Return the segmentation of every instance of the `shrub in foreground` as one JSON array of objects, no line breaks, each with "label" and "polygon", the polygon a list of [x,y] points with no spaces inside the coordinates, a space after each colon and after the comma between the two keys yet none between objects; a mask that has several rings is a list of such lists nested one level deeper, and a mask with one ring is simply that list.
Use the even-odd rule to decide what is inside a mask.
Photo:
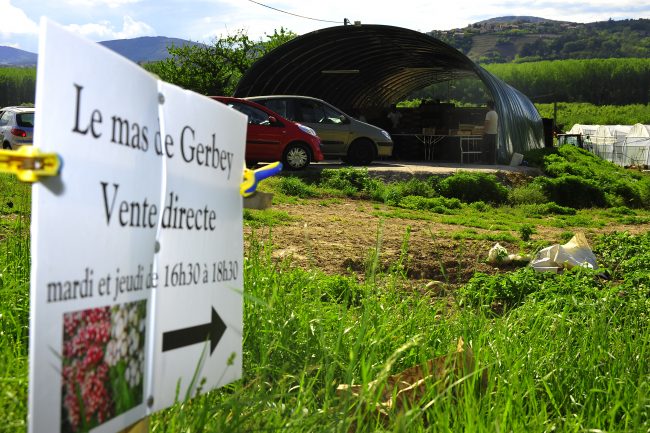
[{"label": "shrub in foreground", "polygon": [[438,184],[438,188],[441,195],[448,198],[456,198],[464,202],[469,203],[480,201],[496,204],[501,204],[506,202],[508,197],[508,189],[500,183],[496,176],[490,174],[466,172],[460,172],[442,180]]},{"label": "shrub in foreground", "polygon": [[[558,148],[556,153],[548,155],[544,158],[544,172],[556,181],[546,185],[556,196],[550,198],[560,204],[572,205],[557,200],[557,195],[572,194],[577,188],[579,193],[591,193],[595,190],[599,190],[589,203],[584,201],[575,207],[608,206],[650,207],[650,176],[618,166],[601,158],[594,154],[571,145],[565,145]],[[550,193],[547,188],[544,193]]]},{"label": "shrub in foreground", "polygon": [[529,166],[543,168],[544,166],[544,160],[546,156],[557,153],[557,148],[548,148],[544,147],[539,149],[532,149],[528,151],[524,152],[524,160]]},{"label": "shrub in foreground", "polygon": [[383,200],[388,205],[399,206],[399,203],[406,197],[412,196],[410,197],[434,198],[440,195],[438,193],[429,182],[416,178],[412,178],[403,182],[395,182],[387,184],[384,189]]},{"label": "shrub in foreground", "polygon": [[439,213],[445,213],[452,209],[460,209],[462,206],[460,200],[452,198],[438,197],[430,198],[410,195],[400,199],[397,205],[403,208],[415,210],[427,210]]},{"label": "shrub in foreground", "polygon": [[307,184],[297,177],[291,176],[280,177],[280,181],[278,187],[281,192],[286,195],[293,196],[297,196],[303,198],[313,197],[317,195],[315,188]]},{"label": "shrub in foreground", "polygon": [[578,212],[573,208],[565,206],[561,206],[553,202],[549,202],[542,204],[532,204],[520,205],[519,207],[526,215],[531,216],[559,215],[574,215]]},{"label": "shrub in foreground", "polygon": [[578,209],[582,208],[599,207],[604,207],[607,203],[605,192],[592,180],[573,175],[565,175],[558,178],[537,177],[531,184],[539,186],[546,196],[552,201],[562,206],[566,206]]},{"label": "shrub in foreground", "polygon": [[508,200],[512,205],[533,204],[540,204],[547,203],[549,200],[539,184],[534,184],[530,183],[519,187],[516,187],[509,191]]},{"label": "shrub in foreground", "polygon": [[[613,233],[600,236],[595,242],[594,251],[601,267],[595,270],[579,267],[575,267],[560,274],[536,271],[530,266],[506,274],[488,275],[480,272],[475,274],[466,285],[460,288],[457,293],[457,298],[461,306],[474,306],[486,311],[494,311],[497,305],[499,309],[516,307],[522,304],[531,296],[536,301],[556,299],[562,297],[573,298],[574,306],[578,307],[580,300],[605,300],[613,305],[619,302],[628,303],[630,308],[647,316],[650,306],[650,275],[647,271],[647,264],[650,260],[650,232],[636,236],[626,233]],[[611,274],[611,279],[602,278],[603,274]]]},{"label": "shrub in foreground", "polygon": [[320,187],[336,189],[343,191],[352,191],[359,192],[367,190],[372,181],[368,173],[368,169],[357,169],[346,167],[348,168],[332,169],[324,169],[321,173],[321,178],[319,183]]}]

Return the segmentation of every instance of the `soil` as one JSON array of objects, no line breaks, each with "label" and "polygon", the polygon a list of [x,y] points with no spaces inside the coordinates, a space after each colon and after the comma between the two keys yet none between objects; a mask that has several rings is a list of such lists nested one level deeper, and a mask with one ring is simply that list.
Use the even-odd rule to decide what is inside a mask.
[{"label": "soil", "polygon": [[[407,251],[405,263],[408,278],[420,286],[436,286],[432,281],[444,282],[447,287],[463,284],[477,271],[488,273],[507,272],[526,264],[522,263],[494,266],[486,262],[487,255],[494,242],[486,240],[452,240],[452,234],[467,228],[462,226],[443,224],[430,221],[379,217],[376,211],[390,207],[364,200],[340,199],[327,201],[320,199],[307,199],[298,204],[275,204],[272,209],[288,213],[291,220],[284,225],[255,230],[256,237],[263,241],[271,239],[273,246],[273,257],[277,259],[289,258],[294,266],[319,269],[328,274],[342,274],[355,275],[362,281],[373,251],[379,251],[379,262],[382,269],[386,270],[400,262],[403,249]],[[588,228],[585,232],[590,243],[600,233],[626,230],[631,233],[642,233],[650,229],[650,224],[640,225],[612,224],[602,229]],[[561,235],[569,229],[538,226],[531,240],[542,240],[550,244],[561,243]],[[511,253],[519,253],[519,245],[506,242],[499,242]],[[512,184],[522,180],[522,173],[506,174]],[[245,233],[247,240],[253,229],[246,226]],[[488,233],[488,230],[474,229],[478,233]],[[511,231],[512,236],[519,239],[517,231]],[[407,239],[407,231],[410,226],[410,232]]]}]

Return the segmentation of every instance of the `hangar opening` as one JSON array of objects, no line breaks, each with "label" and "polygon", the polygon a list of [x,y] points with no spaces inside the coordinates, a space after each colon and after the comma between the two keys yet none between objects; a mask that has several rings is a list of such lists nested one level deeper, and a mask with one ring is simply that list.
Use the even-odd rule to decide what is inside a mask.
[{"label": "hangar opening", "polygon": [[[418,91],[433,85],[440,87],[444,96],[445,84],[449,88],[461,80],[480,80],[489,98],[494,101],[498,119],[497,157],[500,162],[508,162],[512,154],[543,146],[544,134],[542,120],[532,102],[523,94],[491,74],[451,46],[429,35],[404,28],[382,25],[345,25],[318,30],[298,37],[280,46],[256,62],[240,81],[234,95],[239,98],[263,95],[301,95],[315,97],[326,101],[352,116],[364,118],[368,123],[387,128],[395,143],[396,157],[415,157],[434,160],[454,160],[471,155],[470,149],[480,146],[481,129],[486,111],[484,107],[464,108],[448,103],[439,103],[438,98],[427,100],[417,107],[401,107],[400,125],[393,128],[387,121],[387,114],[392,105],[411,97]],[[463,142],[465,142],[467,154],[463,156]],[[415,149],[417,155],[407,154]]]}]

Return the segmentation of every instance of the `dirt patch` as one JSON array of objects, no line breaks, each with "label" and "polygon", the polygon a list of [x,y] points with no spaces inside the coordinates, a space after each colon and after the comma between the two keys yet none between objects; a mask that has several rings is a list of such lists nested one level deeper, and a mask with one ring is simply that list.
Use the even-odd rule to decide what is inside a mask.
[{"label": "dirt patch", "polygon": [[[422,288],[432,281],[443,281],[447,288],[464,284],[477,271],[488,273],[508,272],[520,265],[494,267],[486,262],[487,253],[495,242],[484,240],[453,240],[453,234],[468,228],[463,226],[437,223],[431,221],[381,217],[377,215],[377,207],[386,210],[390,207],[366,201],[343,199],[324,205],[322,199],[305,200],[299,205],[288,204],[274,205],[272,209],[287,212],[292,220],[285,225],[273,227],[270,233],[257,231],[257,236],[271,236],[274,247],[274,258],[290,258],[295,266],[317,268],[329,274],[351,274],[363,279],[373,257],[378,253],[377,263],[383,271],[402,264],[408,279],[421,282]],[[384,161],[367,166],[370,175],[388,182],[407,180],[414,177],[423,178],[434,175],[447,176],[462,171],[482,172],[496,175],[503,184],[513,187],[528,183],[534,177],[540,175],[539,170],[531,167],[498,165],[460,165],[456,163]],[[640,225],[609,224],[605,229],[586,229],[589,240],[599,233],[618,231],[642,233],[650,229],[650,224]],[[561,242],[563,233],[569,230],[539,225],[532,240],[543,240],[549,244]],[[345,167],[339,162],[326,161],[312,165],[300,175],[306,177],[317,177],[322,169]],[[499,242],[513,253],[518,253],[519,244]],[[490,231],[472,228],[479,234]],[[514,230],[511,235],[518,239],[520,235]],[[249,235],[251,230],[248,226],[244,232]]]},{"label": "dirt patch", "polygon": [[[376,204],[366,201],[344,199],[323,206],[321,200],[307,200],[298,205],[292,204],[274,205],[274,209],[287,212],[293,219],[286,225],[256,231],[256,236],[262,240],[270,238],[274,246],[273,256],[277,258],[290,258],[295,266],[317,268],[329,274],[351,274],[363,279],[374,254],[379,253],[377,262],[383,271],[402,263],[409,280],[424,280],[423,284],[432,280],[441,281],[455,286],[465,282],[477,271],[491,273],[512,271],[514,266],[496,268],[486,263],[487,253],[495,242],[484,240],[452,240],[452,234],[466,227],[426,221],[395,218],[383,218],[376,215]],[[641,233],[650,229],[650,224],[629,226],[611,225],[603,229],[589,229],[588,236],[592,238],[598,233],[627,230],[631,233]],[[532,239],[545,240],[551,243],[560,242],[562,233],[568,230],[540,226]],[[515,254],[519,245],[499,242]],[[252,230],[246,226],[245,231],[247,239]],[[518,234],[513,231],[512,235],[518,238]],[[483,230],[475,229],[479,234]]]}]

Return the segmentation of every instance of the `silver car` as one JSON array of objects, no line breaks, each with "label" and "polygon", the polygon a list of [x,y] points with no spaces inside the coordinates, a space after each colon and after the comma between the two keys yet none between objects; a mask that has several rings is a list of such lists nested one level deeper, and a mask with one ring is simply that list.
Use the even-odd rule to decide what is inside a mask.
[{"label": "silver car", "polygon": [[5,107],[0,110],[0,139],[3,149],[12,149],[14,150],[23,145],[32,145],[33,141],[34,111],[34,107]]},{"label": "silver car", "polygon": [[337,108],[320,99],[305,96],[289,95],[270,95],[268,96],[257,96],[245,98],[256,102],[267,107],[284,117],[313,128],[321,139],[321,148],[325,157],[335,157],[355,165],[367,165],[380,156],[391,156],[393,149],[393,141],[387,132],[375,126],[362,122],[347,115]]}]

